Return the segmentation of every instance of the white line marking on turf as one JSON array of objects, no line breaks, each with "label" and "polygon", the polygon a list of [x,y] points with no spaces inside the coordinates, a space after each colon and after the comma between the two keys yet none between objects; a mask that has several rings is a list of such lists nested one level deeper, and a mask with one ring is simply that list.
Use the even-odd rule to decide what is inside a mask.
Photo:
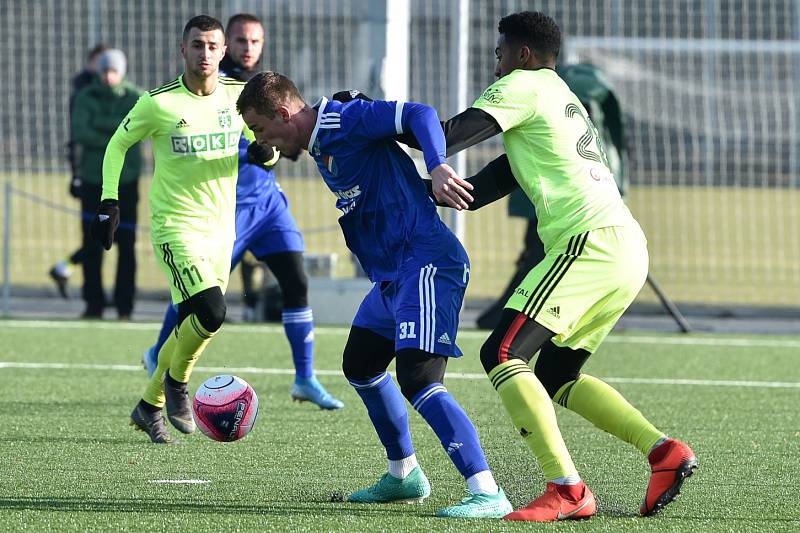
[{"label": "white line marking on turf", "polygon": [[[715,346],[749,348],[758,347],[800,349],[800,340],[757,338],[717,337],[701,335],[691,335],[677,336],[668,333],[663,336],[649,335],[618,335],[612,334],[604,342],[608,344],[678,345],[687,346]],[[0,331],[3,327],[14,328],[72,329],[85,329],[159,331],[160,324],[153,323],[82,321],[13,320],[12,320],[1,320]],[[226,324],[223,331],[272,334],[284,332],[282,325],[272,325]],[[347,327],[339,327],[317,326],[314,335],[347,335],[351,329]],[[458,332],[459,337],[473,339],[486,339],[489,335],[489,331],[466,329]]]},{"label": "white line marking on turf", "polygon": [[148,482],[155,484],[205,484],[212,483],[208,480],[204,480],[191,479],[187,480],[151,480]]},{"label": "white line marking on turf", "polygon": [[[759,388],[800,388],[800,382],[757,381],[749,380],[713,380],[691,379],[653,378],[601,377],[600,379],[610,383],[664,385],[717,386]],[[67,363],[38,363],[16,362],[0,362],[0,369],[53,369],[74,370],[117,371],[144,372],[141,365],[118,365]],[[294,375],[295,369],[251,367],[196,367],[195,371],[207,373],[222,374],[257,374],[280,375]],[[446,374],[449,379],[486,380],[485,374],[475,373],[460,373],[455,372]],[[315,374],[329,376],[341,376],[341,370],[316,370]]]}]

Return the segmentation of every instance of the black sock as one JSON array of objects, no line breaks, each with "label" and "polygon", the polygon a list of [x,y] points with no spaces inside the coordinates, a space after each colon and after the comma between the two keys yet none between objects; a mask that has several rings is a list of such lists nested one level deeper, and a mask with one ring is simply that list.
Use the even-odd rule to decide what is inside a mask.
[{"label": "black sock", "polygon": [[141,399],[139,403],[139,406],[147,412],[151,414],[162,411],[161,410],[161,408],[153,405],[147,402],[143,399]]},{"label": "black sock", "polygon": [[187,383],[180,382],[171,377],[168,369],[164,375],[164,379],[167,385],[173,388],[187,387]]}]

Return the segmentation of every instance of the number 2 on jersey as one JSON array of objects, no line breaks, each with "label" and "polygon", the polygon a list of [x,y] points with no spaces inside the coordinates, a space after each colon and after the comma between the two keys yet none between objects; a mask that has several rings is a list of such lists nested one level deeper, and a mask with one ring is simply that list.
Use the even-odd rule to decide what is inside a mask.
[{"label": "number 2 on jersey", "polygon": [[[583,112],[580,107],[572,103],[566,105],[565,114],[566,117],[571,118],[577,115],[583,120],[587,128],[583,135],[579,139],[576,145],[576,149],[578,154],[585,159],[597,162],[609,167],[608,160],[604,150],[602,142],[594,125]],[[595,141],[599,154],[587,148],[594,141]]]}]

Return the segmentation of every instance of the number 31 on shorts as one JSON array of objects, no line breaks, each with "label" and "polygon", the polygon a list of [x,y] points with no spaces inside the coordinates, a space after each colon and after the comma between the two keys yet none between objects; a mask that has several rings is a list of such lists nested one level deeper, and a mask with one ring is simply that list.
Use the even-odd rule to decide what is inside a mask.
[{"label": "number 31 on shorts", "polygon": [[416,322],[401,322],[399,325],[399,330],[398,339],[407,339],[405,338],[413,339],[417,337],[415,330]]}]

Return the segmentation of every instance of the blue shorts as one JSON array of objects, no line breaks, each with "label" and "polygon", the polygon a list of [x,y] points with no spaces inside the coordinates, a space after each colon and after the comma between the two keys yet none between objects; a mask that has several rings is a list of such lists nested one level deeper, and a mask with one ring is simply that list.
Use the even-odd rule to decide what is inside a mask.
[{"label": "blue shorts", "polygon": [[284,252],[304,252],[304,246],[303,237],[288,207],[288,202],[282,190],[277,187],[257,203],[237,206],[235,224],[236,238],[233,250],[231,264],[231,270],[237,266],[246,251],[249,251],[257,258]]},{"label": "blue shorts", "polygon": [[462,353],[456,344],[460,312],[469,278],[469,262],[466,252],[454,253],[430,262],[422,267],[404,268],[393,282],[376,283],[361,304],[352,325],[370,330],[395,342],[395,351],[411,348],[449,357],[460,357]]}]

